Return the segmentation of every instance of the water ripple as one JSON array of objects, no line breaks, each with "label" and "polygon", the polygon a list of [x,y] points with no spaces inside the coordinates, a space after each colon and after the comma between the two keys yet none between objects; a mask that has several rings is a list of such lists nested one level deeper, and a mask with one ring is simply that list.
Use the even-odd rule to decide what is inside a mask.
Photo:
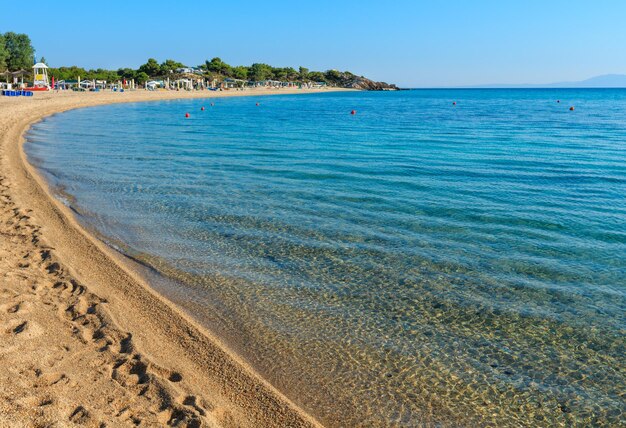
[{"label": "water ripple", "polygon": [[[624,423],[626,368],[626,90],[430,91],[391,93],[351,93],[270,97],[256,108],[254,98],[222,99],[200,114],[201,100],[106,106],[67,112],[40,122],[28,133],[28,157],[74,206],[82,221],[115,247],[161,272],[154,286],[220,334],[272,382],[330,426],[418,426],[422,424],[482,426],[614,426]],[[185,111],[197,111],[188,121],[181,118]],[[578,105],[573,113],[564,105]]]}]

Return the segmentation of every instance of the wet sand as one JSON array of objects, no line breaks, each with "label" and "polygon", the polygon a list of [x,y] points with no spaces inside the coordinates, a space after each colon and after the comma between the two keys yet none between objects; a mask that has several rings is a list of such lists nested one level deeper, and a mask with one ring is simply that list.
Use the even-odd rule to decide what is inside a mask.
[{"label": "wet sand", "polygon": [[317,422],[259,376],[216,337],[155,292],[125,261],[122,256],[90,235],[76,222],[68,208],[52,197],[45,182],[27,162],[22,150],[23,134],[29,125],[48,115],[71,109],[104,104],[168,99],[320,92],[316,90],[260,90],[217,92],[152,92],[140,90],[126,93],[39,93],[32,97],[0,97],[0,366],[6,369],[0,370],[0,426],[186,426],[237,426],[292,427],[319,426]]}]

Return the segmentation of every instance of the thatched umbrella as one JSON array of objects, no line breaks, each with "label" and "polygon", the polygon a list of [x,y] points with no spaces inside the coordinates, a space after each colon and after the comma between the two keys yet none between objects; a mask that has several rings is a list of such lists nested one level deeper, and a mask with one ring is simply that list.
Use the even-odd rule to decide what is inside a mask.
[{"label": "thatched umbrella", "polygon": [[30,73],[29,71],[22,69],[11,72],[7,70],[0,74],[6,76],[7,83],[9,83],[9,77],[11,77],[14,79],[21,77],[21,81],[23,85],[23,76]]}]

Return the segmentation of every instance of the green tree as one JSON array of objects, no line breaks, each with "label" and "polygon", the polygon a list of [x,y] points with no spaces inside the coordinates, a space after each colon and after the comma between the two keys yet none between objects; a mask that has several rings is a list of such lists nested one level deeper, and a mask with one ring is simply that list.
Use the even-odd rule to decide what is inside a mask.
[{"label": "green tree", "polygon": [[286,80],[288,72],[285,68],[272,68],[272,76],[274,80],[278,80],[282,81]]},{"label": "green tree", "polygon": [[55,79],[60,80],[75,80],[79,77],[83,79],[87,78],[88,72],[84,69],[76,66],[67,67],[51,68],[48,71],[51,76],[55,76]]},{"label": "green tree", "polygon": [[95,70],[89,70],[85,76],[86,79],[104,80],[108,82],[114,82],[119,80],[119,75],[115,71],[103,69],[97,69]]},{"label": "green tree", "polygon": [[0,72],[5,71],[7,66],[8,52],[6,48],[4,35],[0,34]]},{"label": "green tree", "polygon": [[214,57],[210,62],[208,61],[205,62],[208,71],[220,74],[226,76],[231,76],[233,72],[232,67],[226,63],[222,61],[219,57]]},{"label": "green tree", "polygon": [[140,85],[144,83],[149,80],[150,76],[144,72],[142,71],[141,71],[136,74],[135,79],[138,85],[139,84]]},{"label": "green tree", "polygon": [[286,67],[282,68],[272,68],[272,74],[274,79],[282,81],[289,80],[297,80],[299,76],[295,69],[291,67]]},{"label": "green tree", "polygon": [[138,72],[143,73],[151,77],[158,76],[161,72],[161,68],[156,59],[152,58],[149,58],[147,62],[139,67]]},{"label": "green tree", "polygon": [[175,61],[171,59],[168,59],[162,63],[160,67],[161,73],[163,75],[169,74],[179,68],[183,68],[186,67],[182,63]]},{"label": "green tree", "polygon": [[117,70],[117,74],[120,78],[130,80],[130,79],[134,79],[137,73],[136,71],[130,68],[121,68]]},{"label": "green tree", "polygon": [[266,64],[259,63],[255,63],[251,65],[249,73],[250,78],[255,81],[260,81],[270,79],[272,76],[272,71],[273,73],[272,67]]},{"label": "green tree", "polygon": [[290,67],[285,67],[284,70],[286,74],[286,79],[290,81],[293,81],[298,80],[299,76],[299,74],[294,68]]},{"label": "green tree", "polygon": [[309,72],[307,77],[309,81],[310,80],[316,82],[325,82],[326,80],[325,76],[324,74],[320,72],[315,71],[313,72]]},{"label": "green tree", "polygon": [[299,75],[300,79],[305,80],[308,78],[309,70],[310,69],[300,66],[299,69]]},{"label": "green tree", "polygon": [[328,81],[338,81],[341,77],[341,75],[339,71],[335,70],[328,70],[327,72],[326,70],[325,76]]},{"label": "green tree", "polygon": [[8,57],[6,61],[7,67],[10,70],[26,69],[31,70],[34,52],[29,36],[25,34],[19,34],[12,32],[8,32],[4,34],[5,46],[8,53]]},{"label": "green tree", "polygon": [[248,67],[242,66],[237,66],[232,69],[232,74],[235,78],[244,80],[248,78],[248,74],[249,72]]}]

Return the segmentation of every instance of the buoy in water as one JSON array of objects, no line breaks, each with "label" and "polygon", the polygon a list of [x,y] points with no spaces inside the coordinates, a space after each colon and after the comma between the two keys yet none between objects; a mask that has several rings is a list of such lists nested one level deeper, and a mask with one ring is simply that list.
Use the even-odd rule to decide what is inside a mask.
[{"label": "buoy in water", "polygon": [[575,110],[574,106],[572,106],[568,109],[571,111],[574,111]]},{"label": "buoy in water", "polygon": [[351,110],[351,113],[349,114],[354,115],[356,114],[356,110]]},{"label": "buoy in water", "polygon": [[186,118],[189,118],[190,116],[189,112],[188,114],[187,112],[185,115]]},{"label": "buoy in water", "polygon": [[205,108],[203,105],[201,108],[201,111],[204,111],[205,109]]}]

